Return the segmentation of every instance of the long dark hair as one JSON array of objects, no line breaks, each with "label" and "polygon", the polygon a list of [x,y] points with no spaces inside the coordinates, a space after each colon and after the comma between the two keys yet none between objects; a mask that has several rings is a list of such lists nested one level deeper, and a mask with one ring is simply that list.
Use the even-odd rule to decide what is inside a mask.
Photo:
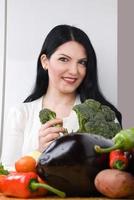
[{"label": "long dark hair", "polygon": [[106,99],[103,95],[99,87],[98,80],[96,55],[93,47],[88,36],[80,29],[76,27],[68,25],[58,25],[51,30],[47,36],[45,40],[38,58],[37,65],[37,74],[35,86],[32,93],[26,98],[24,102],[30,102],[35,100],[39,98],[45,94],[47,90],[48,86],[48,75],[47,71],[44,70],[41,64],[41,60],[40,59],[42,54],[45,54],[47,57],[49,59],[59,46],[69,41],[76,41],[82,45],[85,48],[87,57],[86,74],[86,75],[83,81],[77,90],[77,92],[80,96],[81,102],[84,102],[86,99],[91,98],[96,100],[103,104],[110,106],[113,111],[115,111],[116,116],[121,125],[122,125],[122,117],[120,112],[109,102]]}]

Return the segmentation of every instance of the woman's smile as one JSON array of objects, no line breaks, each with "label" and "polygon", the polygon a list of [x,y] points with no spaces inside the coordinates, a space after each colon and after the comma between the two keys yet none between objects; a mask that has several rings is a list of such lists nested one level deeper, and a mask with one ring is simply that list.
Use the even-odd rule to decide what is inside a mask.
[{"label": "woman's smile", "polygon": [[77,80],[77,78],[69,77],[64,77],[62,78],[66,83],[71,84],[75,83]]}]

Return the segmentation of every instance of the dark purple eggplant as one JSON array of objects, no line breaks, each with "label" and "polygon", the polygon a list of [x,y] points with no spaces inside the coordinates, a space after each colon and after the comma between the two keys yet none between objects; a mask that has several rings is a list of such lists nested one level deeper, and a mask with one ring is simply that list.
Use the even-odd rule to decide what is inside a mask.
[{"label": "dark purple eggplant", "polygon": [[43,152],[39,158],[37,165],[37,172],[41,178],[47,181],[50,185],[55,187],[65,192],[66,192],[67,196],[89,196],[98,194],[96,188],[95,190],[94,181],[95,177],[99,171],[108,168],[108,158],[109,154],[97,154],[94,149],[94,145],[98,145],[102,147],[109,147],[113,145],[112,140],[104,138],[104,137],[87,133],[78,134],[72,133],[72,134],[65,136],[59,138],[49,145],[47,149]]},{"label": "dark purple eggplant", "polygon": [[134,149],[131,149],[131,150],[127,152],[128,161],[129,161],[127,170],[126,171],[130,172],[133,176],[134,174]]}]

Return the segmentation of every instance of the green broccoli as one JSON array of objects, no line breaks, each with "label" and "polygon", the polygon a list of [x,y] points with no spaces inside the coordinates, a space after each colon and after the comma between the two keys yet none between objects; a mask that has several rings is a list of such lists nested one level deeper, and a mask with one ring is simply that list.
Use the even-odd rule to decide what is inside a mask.
[{"label": "green broccoli", "polygon": [[75,105],[73,108],[73,110],[77,113],[79,124],[79,129],[84,131],[84,124],[86,123],[90,116],[89,117],[89,112],[87,112],[88,106],[86,104],[82,103],[78,105]]},{"label": "green broccoli", "polygon": [[111,108],[105,105],[103,105],[99,102],[90,98],[83,103],[74,106],[73,109],[76,113],[78,118],[79,125],[79,129],[78,132],[84,132],[96,134],[101,135],[107,138],[113,138],[115,134],[121,130],[121,127],[119,123],[115,122],[116,117],[114,111],[111,110]]},{"label": "green broccoli", "polygon": [[106,120],[108,121],[112,121],[115,120],[116,116],[115,117],[115,113],[112,109],[111,111],[111,108],[105,105],[103,105],[102,104],[101,109],[104,115]]},{"label": "green broccoli", "polygon": [[43,124],[52,119],[55,119],[56,117],[56,113],[50,110],[50,109],[45,108],[43,109],[39,112],[40,123],[41,122]]},{"label": "green broccoli", "polygon": [[91,109],[95,112],[99,111],[101,106],[101,103],[92,99],[89,99],[85,100],[84,104],[85,104],[89,105],[89,109]]},{"label": "green broccoli", "polygon": [[121,130],[121,129],[118,123],[112,122],[108,122],[105,120],[94,120],[90,121],[86,123],[85,124],[85,128],[86,132],[92,133],[95,134],[101,135],[107,138],[112,139],[119,130]]},{"label": "green broccoli", "polygon": [[[41,123],[44,124],[48,121],[56,118],[56,113],[53,111],[49,109],[46,108],[42,109],[39,113],[39,118]],[[65,127],[64,134],[64,135],[68,134],[68,131]],[[60,124],[58,124],[54,126],[58,127],[61,127],[63,125]]]}]

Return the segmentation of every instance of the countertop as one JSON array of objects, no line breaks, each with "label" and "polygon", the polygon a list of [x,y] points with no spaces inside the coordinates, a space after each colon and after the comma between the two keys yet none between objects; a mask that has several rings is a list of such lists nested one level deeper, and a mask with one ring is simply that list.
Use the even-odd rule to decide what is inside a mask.
[{"label": "countertop", "polygon": [[[45,196],[47,197],[37,198],[28,198],[28,200],[45,200],[43,199],[50,200],[110,200],[110,198],[102,197],[67,197],[69,198],[65,197],[67,198],[62,198],[55,196]],[[23,198],[19,199],[21,198],[7,197],[6,197],[1,194],[0,195],[0,200],[24,200]]]}]

